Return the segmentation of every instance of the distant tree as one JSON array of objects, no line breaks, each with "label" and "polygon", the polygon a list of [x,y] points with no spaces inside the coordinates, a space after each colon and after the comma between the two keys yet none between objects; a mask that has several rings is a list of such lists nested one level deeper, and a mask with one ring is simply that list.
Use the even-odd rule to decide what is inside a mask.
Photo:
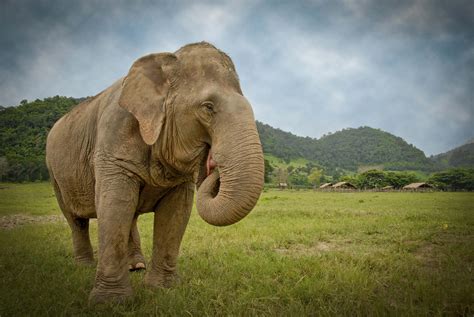
[{"label": "distant tree", "polygon": [[343,171],[341,169],[335,168],[337,169],[334,169],[332,173],[329,175],[332,175],[333,181],[337,182],[338,181],[342,181],[342,179],[341,179],[344,175]]},{"label": "distant tree", "polygon": [[311,173],[313,169],[313,168],[320,167],[318,166],[312,162],[307,162],[305,165],[305,171],[307,174],[311,174]]},{"label": "distant tree", "polygon": [[264,165],[265,169],[264,176],[264,182],[266,183],[270,183],[271,181],[271,176],[274,170],[274,169],[270,162],[266,159],[264,159]]},{"label": "distant tree", "polygon": [[384,171],[374,170],[370,170],[358,175],[357,180],[357,186],[360,188],[368,189],[375,188],[379,188],[383,187],[387,185],[387,182]]},{"label": "distant tree", "polygon": [[359,188],[360,188],[359,183],[359,181],[357,175],[343,175],[345,176],[341,176],[338,180],[335,180],[335,182],[338,181],[344,181],[349,183]]},{"label": "distant tree", "polygon": [[388,172],[385,172],[385,177],[387,184],[388,185],[392,186],[395,188],[402,188],[410,183],[419,182],[420,180],[418,176],[412,172],[397,172],[392,171]]},{"label": "distant tree", "polygon": [[330,183],[334,181],[333,180],[332,176],[328,175],[325,175],[323,174],[320,179],[320,183],[322,184],[326,183]]},{"label": "distant tree", "polygon": [[313,168],[308,176],[308,181],[312,186],[316,187],[320,185],[321,179],[323,175],[323,170],[317,168]]},{"label": "distant tree", "polygon": [[309,186],[307,174],[303,173],[299,171],[295,171],[288,176],[288,181],[291,185],[304,186]]},{"label": "distant tree", "polygon": [[9,170],[9,166],[7,158],[5,156],[1,156],[3,157],[0,157],[0,180],[3,181],[4,181],[4,178],[7,174]]}]

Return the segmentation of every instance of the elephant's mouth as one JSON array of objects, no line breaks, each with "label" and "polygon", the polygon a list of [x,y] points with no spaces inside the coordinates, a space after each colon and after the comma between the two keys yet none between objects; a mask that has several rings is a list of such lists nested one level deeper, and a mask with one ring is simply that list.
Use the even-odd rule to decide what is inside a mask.
[{"label": "elephant's mouth", "polygon": [[208,152],[208,154],[206,164],[206,177],[210,175],[217,166],[217,164],[215,160],[214,160],[212,156],[212,152],[211,148]]},{"label": "elephant's mouth", "polygon": [[[213,158],[211,148],[211,146],[207,145],[203,152],[199,167],[198,175],[196,183],[197,189],[199,189],[199,188],[206,178],[213,173],[213,172],[218,173],[217,168],[217,163]],[[219,188],[219,186],[220,182],[218,180],[216,188],[215,195],[217,195]]]}]

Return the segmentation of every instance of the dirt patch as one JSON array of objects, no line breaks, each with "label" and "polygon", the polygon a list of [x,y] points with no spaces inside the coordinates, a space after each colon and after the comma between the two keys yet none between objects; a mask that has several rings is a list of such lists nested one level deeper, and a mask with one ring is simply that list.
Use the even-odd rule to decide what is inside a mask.
[{"label": "dirt patch", "polygon": [[38,224],[56,222],[64,222],[66,221],[62,215],[53,215],[41,216],[19,215],[11,215],[5,216],[0,217],[0,229],[11,229],[22,225],[31,224]]},{"label": "dirt patch", "polygon": [[438,269],[441,265],[440,261],[444,255],[442,250],[439,245],[434,244],[430,242],[427,242],[418,247],[413,253],[415,257],[423,267],[425,267],[434,270]]},{"label": "dirt patch", "polygon": [[323,253],[328,252],[339,249],[339,245],[333,242],[326,242],[320,241],[313,245],[294,244],[287,247],[275,248],[274,251],[280,254],[292,256],[315,256],[320,255]]},{"label": "dirt patch", "polygon": [[469,246],[474,243],[474,235],[469,234],[460,236],[454,233],[442,232],[432,237],[430,241],[424,241],[420,243],[414,248],[412,252],[416,260],[423,266],[430,269],[440,269],[445,261],[450,257],[450,249],[454,246],[464,245]]}]

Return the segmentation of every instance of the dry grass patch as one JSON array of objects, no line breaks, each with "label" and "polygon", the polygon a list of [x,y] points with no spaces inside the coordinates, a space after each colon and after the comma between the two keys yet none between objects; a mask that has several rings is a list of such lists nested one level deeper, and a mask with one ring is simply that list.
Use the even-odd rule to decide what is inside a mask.
[{"label": "dry grass patch", "polygon": [[274,251],[279,254],[295,257],[301,257],[320,256],[324,253],[338,251],[342,251],[347,250],[348,246],[354,243],[350,240],[334,240],[330,241],[318,241],[312,245],[308,245],[300,243],[287,245],[289,246],[275,248]]},{"label": "dry grass patch", "polygon": [[55,222],[66,222],[65,218],[61,215],[32,216],[18,214],[5,216],[0,217],[0,229],[11,229],[19,226],[31,224],[41,224]]}]

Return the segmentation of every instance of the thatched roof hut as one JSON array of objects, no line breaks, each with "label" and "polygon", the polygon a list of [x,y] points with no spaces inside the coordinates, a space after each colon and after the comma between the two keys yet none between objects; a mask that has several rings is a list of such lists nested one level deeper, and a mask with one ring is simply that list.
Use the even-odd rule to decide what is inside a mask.
[{"label": "thatched roof hut", "polygon": [[423,182],[418,182],[420,183],[412,183],[403,187],[404,190],[410,190],[427,189],[433,189],[433,186],[427,183]]},{"label": "thatched roof hut", "polygon": [[282,182],[278,184],[279,188],[282,189],[286,189],[288,186],[288,184],[283,182]]},{"label": "thatched roof hut", "polygon": [[323,189],[327,188],[326,189],[331,187],[332,185],[332,183],[325,183],[321,185],[320,184],[319,189]]},{"label": "thatched roof hut", "polygon": [[337,189],[356,189],[356,187],[350,183],[348,182],[342,181],[344,182],[339,182],[333,185],[332,188]]}]

